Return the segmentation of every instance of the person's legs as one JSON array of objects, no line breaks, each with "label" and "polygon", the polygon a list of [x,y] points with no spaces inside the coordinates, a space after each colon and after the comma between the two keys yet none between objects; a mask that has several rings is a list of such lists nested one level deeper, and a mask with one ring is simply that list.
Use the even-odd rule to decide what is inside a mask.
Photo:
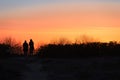
[{"label": "person's legs", "polygon": [[24,51],[24,55],[27,56],[28,51]]},{"label": "person's legs", "polygon": [[33,54],[33,50],[30,50],[30,56],[34,55]]}]

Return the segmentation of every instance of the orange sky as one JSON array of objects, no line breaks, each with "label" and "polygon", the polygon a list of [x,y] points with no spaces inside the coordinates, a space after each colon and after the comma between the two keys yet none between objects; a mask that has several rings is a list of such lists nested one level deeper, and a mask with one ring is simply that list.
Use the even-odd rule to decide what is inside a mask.
[{"label": "orange sky", "polygon": [[52,42],[50,41],[56,39],[60,38],[64,38],[64,37],[72,41],[73,41],[77,38],[82,35],[86,35],[97,39],[101,41],[109,41],[113,40],[120,41],[120,4],[118,3],[83,3],[85,4],[77,3],[60,3],[48,4],[48,3],[43,5],[23,6],[19,7],[1,11],[0,16],[0,34],[4,34],[0,36],[0,38],[7,37],[9,36],[14,38],[22,42],[25,40],[29,41],[30,37],[31,38],[35,41],[36,45],[38,43],[45,43]]}]

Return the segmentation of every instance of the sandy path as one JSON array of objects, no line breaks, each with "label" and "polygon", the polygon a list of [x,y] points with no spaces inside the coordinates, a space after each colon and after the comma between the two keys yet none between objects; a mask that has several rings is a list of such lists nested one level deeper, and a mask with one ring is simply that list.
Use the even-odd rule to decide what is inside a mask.
[{"label": "sandy path", "polygon": [[41,61],[42,62],[41,60],[36,60],[36,58],[30,58],[28,59],[27,60],[26,64],[25,64],[28,69],[26,70],[22,73],[23,77],[23,79],[21,80],[47,80],[47,73],[43,70],[42,65]]}]

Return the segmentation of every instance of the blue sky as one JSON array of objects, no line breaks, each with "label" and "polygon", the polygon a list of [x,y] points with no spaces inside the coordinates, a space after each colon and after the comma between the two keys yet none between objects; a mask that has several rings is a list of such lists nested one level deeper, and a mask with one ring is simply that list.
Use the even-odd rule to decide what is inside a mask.
[{"label": "blue sky", "polygon": [[120,0],[0,0],[0,10],[9,9],[16,7],[25,6],[29,6],[38,4],[42,4],[53,3],[72,3],[70,2],[76,3],[80,2],[81,4],[81,2],[88,3],[101,3],[99,2],[106,3],[112,3],[110,2],[114,3],[118,3],[119,2],[120,4]]}]

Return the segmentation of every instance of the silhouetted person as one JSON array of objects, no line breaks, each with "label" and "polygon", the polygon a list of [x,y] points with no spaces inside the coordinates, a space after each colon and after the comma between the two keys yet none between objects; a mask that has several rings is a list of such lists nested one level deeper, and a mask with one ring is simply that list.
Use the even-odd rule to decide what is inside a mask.
[{"label": "silhouetted person", "polygon": [[25,56],[27,56],[28,52],[28,44],[26,40],[25,40],[23,44],[23,51]]},{"label": "silhouetted person", "polygon": [[30,48],[29,51],[30,49],[30,55],[33,55],[34,47],[34,43],[32,39],[31,38],[29,44]]}]

